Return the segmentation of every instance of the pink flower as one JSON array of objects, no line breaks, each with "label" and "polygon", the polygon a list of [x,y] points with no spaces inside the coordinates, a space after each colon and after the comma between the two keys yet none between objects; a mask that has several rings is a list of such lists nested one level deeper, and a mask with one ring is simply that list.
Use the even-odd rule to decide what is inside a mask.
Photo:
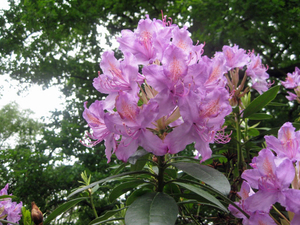
[{"label": "pink flower", "polygon": [[[122,37],[118,39],[120,49],[124,54],[124,59],[119,61],[114,56],[113,52],[108,51],[103,54],[103,58],[100,64],[103,74],[94,79],[93,85],[98,91],[108,94],[105,100],[95,102],[89,109],[85,106],[84,117],[93,132],[87,136],[94,141],[87,145],[92,146],[105,140],[107,161],[115,153],[118,159],[125,161],[134,154],[138,147],[142,147],[147,151],[159,156],[169,153],[174,154],[184,149],[186,145],[195,142],[195,145],[202,157],[202,162],[212,156],[209,144],[215,142],[225,142],[229,140],[222,127],[225,118],[231,111],[228,92],[225,88],[226,80],[223,75],[226,71],[224,55],[211,59],[202,56],[204,45],[193,45],[190,35],[186,27],[180,28],[176,25],[147,17],[140,21],[137,28],[134,32],[126,30],[122,32]],[[236,55],[230,62],[236,61],[241,51],[233,47]],[[141,66],[143,75],[138,73]]]},{"label": "pink flower", "polygon": [[115,153],[119,160],[126,161],[132,155],[134,154],[138,147],[138,146],[142,146],[145,150],[159,156],[167,154],[167,147],[163,140],[149,130],[150,128],[155,130],[155,126],[151,123],[157,119],[158,109],[157,103],[153,101],[149,101],[147,104],[142,107],[138,107],[137,100],[131,98],[129,94],[125,92],[120,92],[116,100],[116,109],[118,113],[110,114],[106,114],[105,119],[108,128],[116,134],[122,135],[122,139],[118,141],[117,148]]},{"label": "pink flower", "polygon": [[[297,213],[299,212],[300,208],[299,201],[300,203],[300,190],[290,189],[290,185],[294,178],[295,174],[295,169],[293,163],[288,159],[279,159],[268,149],[264,149],[259,152],[259,156],[255,160],[255,168],[247,170],[242,174],[242,178],[246,180],[253,188],[258,189],[256,193],[248,198],[245,202],[248,206],[248,210],[252,212],[256,210],[262,211],[268,213],[272,205],[278,202],[288,210]],[[262,198],[265,201],[261,201]]]},{"label": "pink flower", "polygon": [[297,93],[296,94],[289,92],[287,92],[289,95],[285,97],[290,101],[297,100],[299,104],[300,102],[300,70],[297,66],[292,74],[290,73],[287,74],[287,77],[285,82],[281,81],[281,82],[286,89],[295,89],[293,90]]},{"label": "pink flower", "polygon": [[287,74],[286,81],[281,81],[281,82],[285,88],[289,89],[293,89],[297,87],[298,86],[300,86],[300,70],[297,66],[292,74],[290,73]]},{"label": "pink flower", "polygon": [[[3,208],[4,208],[4,210],[1,215],[0,213],[0,218],[3,218],[3,215],[6,220],[11,222],[18,223],[21,218],[22,215],[21,210],[22,206],[22,202],[21,201],[18,205],[16,202],[12,202],[11,198],[7,198],[9,199],[2,199],[0,202],[0,209]],[[8,195],[8,184],[6,184],[6,186],[1,190],[0,191],[0,196],[3,195]],[[0,224],[2,225],[1,221]],[[6,214],[6,218],[5,216]]]},{"label": "pink flower", "polygon": [[300,160],[300,131],[295,131],[295,129],[292,124],[293,123],[287,122],[279,129],[278,134],[278,140],[276,137],[272,136],[265,136],[267,147],[268,148],[276,152],[279,158],[287,158],[293,162],[298,161]]},{"label": "pink flower", "polygon": [[250,61],[247,65],[247,69],[246,71],[247,75],[251,77],[252,85],[252,87],[258,91],[261,94],[266,91],[267,91],[270,85],[271,84],[268,84],[267,80],[269,77],[268,73],[267,72],[266,73],[267,69],[261,62],[261,57],[260,59],[259,55],[255,55],[252,51],[250,54]]},{"label": "pink flower", "polygon": [[224,45],[222,49],[226,62],[226,66],[228,70],[230,70],[234,68],[243,68],[249,61],[249,56],[247,55],[245,50],[238,47],[240,46],[236,45],[235,45],[232,47]]},{"label": "pink flower", "polygon": [[123,30],[121,33],[123,37],[116,39],[120,44],[120,50],[124,52],[130,52],[136,56],[137,62],[146,66],[150,61],[154,61],[157,57],[161,56],[164,49],[168,44],[171,38],[171,32],[172,26],[168,26],[160,20],[151,20],[148,15],[145,20],[143,19],[140,20],[137,29],[133,32],[129,30]]},{"label": "pink flower", "polygon": [[243,181],[240,192],[236,193],[242,198],[239,202],[235,202],[235,204],[239,206],[243,211],[247,213],[250,217],[249,219],[242,213],[237,209],[231,205],[230,204],[228,208],[233,215],[238,218],[242,218],[243,220],[243,224],[246,225],[252,225],[263,224],[274,225],[276,224],[272,218],[270,217],[268,213],[256,210],[253,211],[249,210],[249,204],[248,206],[246,199],[247,201],[248,197],[253,196],[255,193],[252,189],[250,185],[245,181]]},{"label": "pink flower", "polygon": [[[87,106],[87,102],[84,103],[85,111],[84,109],[83,116],[85,120],[86,120],[89,126],[92,130],[92,134],[88,133],[87,132],[87,136],[84,141],[81,141],[81,143],[88,147],[91,147],[96,145],[104,140],[105,140],[106,151],[105,149],[106,156],[109,163],[112,154],[116,149],[116,141],[119,137],[119,136],[110,131],[107,127],[104,120],[104,113],[103,102],[101,101],[94,101],[88,109]],[[97,140],[95,141],[91,141],[90,139]]]}]

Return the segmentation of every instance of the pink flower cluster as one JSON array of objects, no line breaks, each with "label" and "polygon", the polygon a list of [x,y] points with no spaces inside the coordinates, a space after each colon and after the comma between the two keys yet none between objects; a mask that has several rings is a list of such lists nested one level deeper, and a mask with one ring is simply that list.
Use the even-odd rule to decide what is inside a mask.
[{"label": "pink flower cluster", "polygon": [[[286,122],[281,128],[278,133],[278,139],[272,136],[267,136],[265,137],[267,148],[260,151],[258,156],[253,159],[251,165],[253,169],[248,169],[243,172],[242,177],[245,180],[242,185],[241,190],[238,194],[241,198],[240,202],[237,203],[242,209],[250,215],[249,220],[239,211],[231,205],[228,207],[232,214],[239,218],[243,218],[243,224],[271,224],[276,224],[273,219],[269,216],[269,212],[273,205],[277,202],[286,208],[286,210],[295,213],[295,215],[290,225],[295,225],[300,224],[300,200],[299,179],[300,131],[295,132],[295,129],[290,122]],[[257,189],[256,194],[251,188]],[[298,188],[296,189],[290,188],[291,184],[293,188]],[[273,150],[276,154],[276,155],[271,151]]]},{"label": "pink flower cluster", "polygon": [[294,89],[294,90],[296,94],[295,94],[291,92],[286,92],[289,94],[286,98],[290,101],[292,101],[297,100],[300,104],[300,70],[297,66],[292,74],[290,73],[287,74],[286,81],[283,81],[281,82],[286,89]]},{"label": "pink flower cluster", "polygon": [[194,44],[186,27],[181,28],[165,20],[147,19],[141,19],[135,31],[123,30],[117,41],[121,44],[119,48],[124,54],[124,58],[120,60],[116,59],[112,51],[106,51],[103,55],[100,65],[102,72],[93,82],[93,86],[100,92],[108,95],[105,100],[97,101],[88,106],[85,102],[83,116],[92,130],[82,142],[87,146],[93,146],[105,140],[106,154],[109,163],[112,153],[116,154],[118,159],[125,161],[136,152],[139,146],[156,155],[175,154],[185,149],[186,145],[193,143],[204,161],[210,157],[212,153],[209,144],[216,142],[226,143],[230,137],[224,133],[223,124],[227,115],[232,111],[229,101],[230,96],[226,87],[227,81],[224,74],[235,68],[247,68],[247,72],[252,80],[253,86],[261,93],[269,88],[265,80],[268,76],[258,57],[252,53],[248,54],[237,46],[224,46],[223,51],[217,53],[212,59],[202,55],[204,44]]},{"label": "pink flower cluster", "polygon": [[[14,223],[18,223],[21,218],[22,213],[21,215],[22,202],[21,201],[18,205],[16,202],[12,202],[10,197],[6,199],[1,199],[0,202],[0,218],[3,219],[5,218],[6,220]],[[8,195],[8,184],[6,184],[6,186],[1,190],[0,191],[0,196],[4,195]],[[2,224],[0,221],[0,225],[2,225]]]}]

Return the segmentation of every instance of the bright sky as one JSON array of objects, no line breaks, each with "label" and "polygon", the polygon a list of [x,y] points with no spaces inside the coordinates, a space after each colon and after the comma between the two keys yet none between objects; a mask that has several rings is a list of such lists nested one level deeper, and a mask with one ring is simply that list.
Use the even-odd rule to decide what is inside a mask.
[{"label": "bright sky", "polygon": [[0,74],[0,107],[2,107],[10,102],[15,101],[18,103],[21,109],[30,109],[36,113],[32,116],[38,119],[42,117],[42,116],[47,117],[51,115],[50,111],[54,111],[56,109],[63,109],[63,105],[64,99],[61,97],[63,96],[58,87],[51,87],[45,90],[43,90],[41,86],[36,85],[32,85],[29,89],[24,91],[19,95],[17,93],[20,87],[18,87],[18,81],[10,79],[9,75],[4,75]]}]

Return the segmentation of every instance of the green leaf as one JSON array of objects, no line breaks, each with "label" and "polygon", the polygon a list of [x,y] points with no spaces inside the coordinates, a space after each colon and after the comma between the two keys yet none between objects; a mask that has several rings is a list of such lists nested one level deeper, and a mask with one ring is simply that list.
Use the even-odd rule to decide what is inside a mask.
[{"label": "green leaf", "polygon": [[210,202],[215,205],[219,208],[225,212],[229,212],[228,211],[220,201],[215,197],[209,193],[205,191],[200,188],[190,184],[178,182],[173,182],[176,184],[189,190],[202,197],[206,199]]},{"label": "green leaf", "polygon": [[114,216],[114,215],[122,210],[126,209],[124,208],[119,208],[121,209],[112,210],[105,212],[105,214],[95,219],[88,224],[91,225],[93,224],[94,225],[102,223],[105,221],[107,221],[110,217]]},{"label": "green leaf", "polygon": [[85,197],[81,197],[83,198],[79,198],[73,199],[63,204],[58,207],[48,216],[44,222],[44,225],[46,225],[50,224],[51,221],[61,214],[74,206],[80,202],[89,198]]},{"label": "green leaf", "polygon": [[109,200],[112,202],[113,201],[120,196],[128,191],[129,191],[141,184],[145,183],[144,181],[139,179],[140,180],[136,179],[135,180],[126,182],[119,185],[112,190],[109,196]]},{"label": "green leaf", "polygon": [[259,135],[260,133],[258,129],[254,128],[250,128],[248,131],[248,134],[253,137],[255,137]]},{"label": "green leaf", "polygon": [[0,201],[3,201],[1,199],[4,199],[3,202],[5,199],[10,198],[14,198],[17,196],[7,195],[1,195],[0,198]]},{"label": "green leaf", "polygon": [[115,221],[124,220],[124,218],[122,217],[118,218],[113,218],[98,222],[99,223],[95,223],[92,225],[101,224],[107,224],[107,222]]},{"label": "green leaf", "polygon": [[204,205],[212,207],[219,209],[223,210],[222,209],[214,204],[209,203],[205,202],[200,202],[196,200],[187,200],[185,201],[178,202],[178,205],[191,204],[197,204]]},{"label": "green leaf", "polygon": [[134,165],[140,158],[146,155],[149,155],[149,152],[145,151],[147,150],[141,149],[137,151],[133,154],[133,155],[128,158],[128,161],[129,163]]},{"label": "green leaf", "polygon": [[68,197],[69,198],[76,194],[81,192],[85,190],[93,187],[97,185],[98,184],[103,183],[110,180],[114,180],[113,179],[125,176],[127,176],[139,174],[147,174],[152,175],[152,174],[146,171],[130,171],[132,172],[127,172],[120,174],[114,175],[103,179],[95,182],[89,185],[78,189],[71,193]]},{"label": "green leaf", "polygon": [[8,221],[0,219],[0,223],[1,222],[4,224],[9,224],[7,223],[14,225],[19,225],[19,224]]},{"label": "green leaf", "polygon": [[273,117],[273,116],[268,114],[262,113],[255,113],[248,117],[250,120],[261,120],[272,119]]},{"label": "green leaf", "polygon": [[174,197],[175,199],[175,197],[187,199],[187,200],[182,201],[178,201],[177,203],[178,205],[182,204],[186,204],[186,202],[191,202],[203,205],[211,206],[215,208],[219,209],[223,211],[223,204],[221,208],[205,198],[199,195],[195,195],[195,193],[191,192],[189,193],[182,193],[178,195],[179,194],[175,194]]},{"label": "green leaf", "polygon": [[243,118],[247,118],[253,114],[257,112],[270,103],[276,96],[279,90],[280,86],[276,86],[272,88],[265,92],[261,95],[254,99],[244,111],[243,114]]},{"label": "green leaf", "polygon": [[272,106],[277,106],[282,107],[283,106],[284,107],[289,106],[285,103],[273,102],[271,102],[267,105]]},{"label": "green leaf", "polygon": [[174,225],[177,218],[178,210],[177,204],[173,198],[168,195],[164,193],[149,193],[142,196],[134,201],[129,207],[126,213],[125,217],[125,221],[126,225],[134,225],[138,224],[145,225]]},{"label": "green leaf", "polygon": [[31,225],[32,223],[31,214],[32,213],[23,206],[21,209],[22,215],[22,220],[24,225]]},{"label": "green leaf", "polygon": [[228,195],[231,189],[230,183],[229,183],[227,179],[222,173],[217,170],[207,166],[196,163],[177,162],[175,163],[170,163],[178,169],[183,171],[188,174],[197,179],[204,182],[220,192],[225,195]]},{"label": "green leaf", "polygon": [[134,158],[130,158],[129,157],[128,162],[131,163],[131,171],[138,171],[143,169],[145,165],[148,160],[149,154],[149,152],[146,153],[146,154],[141,150],[137,151],[139,152],[143,152],[140,155],[135,155],[134,157],[132,156]]},{"label": "green leaf", "polygon": [[126,205],[128,206],[132,204],[135,200],[141,196],[146,195],[144,194],[149,193],[153,191],[151,189],[147,189],[141,188],[139,189],[138,189],[131,193],[130,196],[129,195],[126,201]]}]

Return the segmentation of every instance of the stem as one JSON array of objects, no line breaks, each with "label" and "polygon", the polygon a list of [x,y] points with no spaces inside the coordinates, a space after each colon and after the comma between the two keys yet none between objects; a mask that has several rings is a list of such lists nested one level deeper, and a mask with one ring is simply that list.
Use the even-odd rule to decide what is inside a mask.
[{"label": "stem", "polygon": [[163,192],[163,188],[165,184],[164,181],[164,176],[165,164],[165,160],[164,156],[158,156],[158,170],[159,168],[157,180],[158,184],[157,188],[157,192]]},{"label": "stem", "polygon": [[242,171],[243,167],[243,158],[241,144],[241,135],[240,122],[240,118],[239,109],[238,112],[236,114],[236,124],[237,140],[237,161],[238,169]]},{"label": "stem", "polygon": [[[245,144],[248,140],[248,120],[246,117],[245,122]],[[246,168],[247,169],[248,164],[249,166],[250,161],[250,157],[249,148],[246,147],[246,157],[247,161]]]},{"label": "stem", "polygon": [[89,193],[91,206],[93,210],[95,217],[96,218],[98,218],[98,215],[93,202],[93,199],[91,191],[89,189]]},{"label": "stem", "polygon": [[270,213],[269,215],[274,221],[277,225],[281,225]]},{"label": "stem", "polygon": [[290,224],[290,221],[277,209],[274,205],[272,206],[275,211],[289,224]]},{"label": "stem", "polygon": [[200,225],[200,223],[198,223],[198,222],[190,212],[185,205],[183,206],[184,208],[191,218],[195,223],[195,224]]}]

